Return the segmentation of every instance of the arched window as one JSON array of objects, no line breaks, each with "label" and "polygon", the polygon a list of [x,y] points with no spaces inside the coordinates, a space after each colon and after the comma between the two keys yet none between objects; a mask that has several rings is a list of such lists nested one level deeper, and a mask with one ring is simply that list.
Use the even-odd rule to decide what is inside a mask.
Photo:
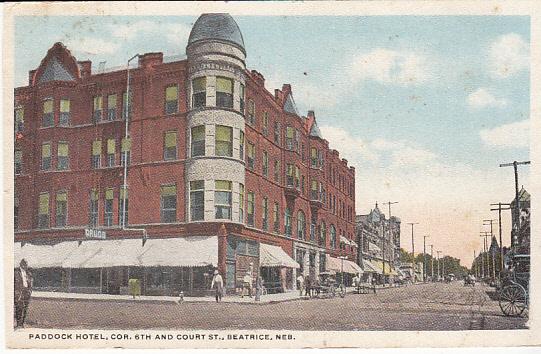
[{"label": "arched window", "polygon": [[331,224],[330,229],[330,243],[332,248],[336,248],[336,231],[335,226]]},{"label": "arched window", "polygon": [[319,241],[320,246],[326,246],[326,225],[325,221],[322,221],[320,226],[320,230]]},{"label": "arched window", "polygon": [[301,210],[299,210],[297,217],[297,223],[298,239],[305,239],[305,215],[303,211]]},{"label": "arched window", "polygon": [[286,236],[291,237],[292,233],[292,218],[291,211],[288,207],[287,209],[286,207],[285,212],[284,222],[285,226],[285,232]]}]

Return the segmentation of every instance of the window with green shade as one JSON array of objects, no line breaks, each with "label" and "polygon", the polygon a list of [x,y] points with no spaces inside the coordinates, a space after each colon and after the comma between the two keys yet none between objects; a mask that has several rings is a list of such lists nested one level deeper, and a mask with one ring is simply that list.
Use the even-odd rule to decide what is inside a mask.
[{"label": "window with green shade", "polygon": [[203,179],[198,181],[190,181],[190,212],[191,220],[193,221],[204,220],[204,183]]},{"label": "window with green shade", "polygon": [[127,226],[129,222],[129,191],[127,188],[126,191],[122,185],[119,190],[119,225],[122,225]]},{"label": "window with green shade", "polygon": [[331,224],[330,229],[330,243],[332,248],[336,248],[337,244],[336,234],[336,230],[335,226]]},{"label": "window with green shade", "polygon": [[98,212],[99,208],[98,204],[99,198],[99,193],[97,189],[92,189],[90,192],[89,214],[89,226],[92,227],[96,227],[98,224]]},{"label": "window with green shade", "polygon": [[116,143],[115,139],[108,139],[107,142],[107,160],[106,158],[107,167],[111,167],[115,166]]},{"label": "window with green shade", "polygon": [[253,100],[252,99],[248,99],[248,109],[247,120],[249,124],[254,125],[255,123],[255,104]]},{"label": "window with green shade", "polygon": [[267,136],[268,135],[269,119],[269,113],[265,111],[263,114],[263,124],[262,131],[263,135]]},{"label": "window with green shade", "polygon": [[215,198],[214,202],[215,204],[215,219],[231,219],[232,191],[232,182],[223,180],[215,180]]},{"label": "window with green shade", "polygon": [[168,86],[165,90],[165,113],[168,114],[173,114],[178,112],[178,85],[171,85],[173,86]]},{"label": "window with green shade", "polygon": [[175,160],[177,157],[177,132],[175,131],[169,131],[165,133],[164,138],[164,160]]},{"label": "window with green shade", "polygon": [[287,164],[286,167],[286,183],[287,187],[295,187],[295,166],[292,164]]},{"label": "window with green shade", "polygon": [[101,96],[95,96],[93,99],[93,120],[94,122],[98,122],[102,119],[103,103],[103,97]]},{"label": "window with green shade", "polygon": [[114,193],[113,188],[107,188],[105,192],[104,211],[104,226],[112,226],[113,224],[113,209]]},{"label": "window with green shade", "polygon": [[216,106],[224,108],[233,108],[233,87],[234,83],[232,79],[227,78],[223,77],[216,77]]},{"label": "window with green shade", "polygon": [[176,185],[172,184],[167,185],[161,185],[161,223],[169,223],[176,222],[177,200],[177,190]]},{"label": "window with green shade", "polygon": [[280,145],[281,137],[281,126],[279,122],[275,122],[274,131],[274,142],[278,145]]},{"label": "window with green shade", "polygon": [[205,125],[202,125],[191,128],[191,156],[194,157],[201,156],[205,156]]},{"label": "window with green shade", "polygon": [[51,165],[51,144],[48,142],[42,144],[41,163],[41,169],[45,171],[50,170],[52,166]]},{"label": "window with green shade", "polygon": [[232,139],[233,130],[231,127],[216,125],[215,138],[215,156],[225,156],[232,157],[233,148]]},{"label": "window with green shade", "polygon": [[101,140],[94,140],[92,144],[92,149],[91,162],[92,168],[96,169],[101,167],[101,162],[102,144]]},{"label": "window with green shade", "polygon": [[254,226],[254,222],[255,204],[255,196],[254,192],[248,192],[247,197],[247,224],[250,226]]},{"label": "window with green shade", "polygon": [[295,136],[295,130],[293,127],[287,126],[286,129],[286,149],[289,150],[294,150]]},{"label": "window with green shade", "polygon": [[56,227],[65,227],[67,223],[67,192],[65,191],[59,191],[56,195],[56,217],[55,219]]},{"label": "window with green shade", "polygon": [[61,99],[60,102],[59,126],[69,126],[71,121],[71,115],[70,111],[71,107],[71,101],[68,99]]},{"label": "window with green shade", "polygon": [[206,77],[199,77],[192,80],[192,108],[205,107],[206,105]]},{"label": "window with green shade", "polygon": [[15,110],[15,133],[19,133],[19,132],[23,131],[24,127],[24,108],[20,107],[17,107]]},{"label": "window with green shade", "polygon": [[57,155],[57,169],[60,170],[65,170],[69,169],[69,146],[67,142],[58,142]]},{"label": "window with green shade", "polygon": [[107,117],[108,121],[112,121],[116,119],[117,105],[117,96],[116,94],[112,94],[107,96],[107,109],[108,107],[107,113]]},{"label": "window with green shade", "polygon": [[38,221],[38,228],[43,229],[48,228],[50,227],[49,196],[49,192],[39,194],[39,198]]},{"label": "window with green shade", "polygon": [[52,98],[48,98],[43,101],[43,110],[42,123],[42,127],[50,127],[54,126],[54,101]]}]

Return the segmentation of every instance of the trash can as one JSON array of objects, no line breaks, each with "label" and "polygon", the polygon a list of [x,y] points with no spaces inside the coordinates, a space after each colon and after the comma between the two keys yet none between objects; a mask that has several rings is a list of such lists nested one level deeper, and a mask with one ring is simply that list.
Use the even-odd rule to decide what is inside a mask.
[{"label": "trash can", "polygon": [[133,298],[135,298],[135,296],[140,296],[141,294],[141,284],[139,279],[129,279],[128,283],[129,287],[129,291]]}]

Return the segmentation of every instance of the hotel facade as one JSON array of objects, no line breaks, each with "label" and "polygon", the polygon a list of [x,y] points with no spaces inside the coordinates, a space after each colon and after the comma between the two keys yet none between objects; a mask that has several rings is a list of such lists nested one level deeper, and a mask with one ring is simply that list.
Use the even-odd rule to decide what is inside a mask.
[{"label": "hotel facade", "polygon": [[322,136],[312,110],[304,116],[298,112],[290,85],[268,92],[263,74],[245,67],[246,50],[240,29],[232,17],[226,14],[203,14],[194,24],[187,44],[185,57],[164,57],[162,53],[148,53],[136,56],[123,68],[94,70],[91,61],[78,61],[62,43],[53,44],[37,69],[29,71],[28,86],[15,88],[15,260],[25,258],[34,271],[36,287],[61,291],[126,293],[130,279],[139,279],[143,294],[203,294],[207,292],[215,268],[223,275],[228,292],[238,291],[247,272],[255,279],[261,274],[267,292],[291,291],[299,273],[311,276],[330,270],[356,272],[357,247],[355,240],[355,171]]}]

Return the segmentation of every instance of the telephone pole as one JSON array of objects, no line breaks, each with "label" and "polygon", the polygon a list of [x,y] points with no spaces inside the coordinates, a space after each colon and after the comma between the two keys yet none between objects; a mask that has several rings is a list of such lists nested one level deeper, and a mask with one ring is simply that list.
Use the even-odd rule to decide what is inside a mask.
[{"label": "telephone pole", "polygon": [[412,253],[413,261],[415,264],[414,243],[414,236],[413,231],[414,225],[420,224],[417,222],[410,222],[409,225],[411,225],[411,231],[412,249]]},{"label": "telephone pole", "polygon": [[474,255],[474,259],[472,269],[473,272],[477,279],[478,277],[478,269],[476,257],[476,252],[475,250],[473,251]]},{"label": "telephone pole", "polygon": [[514,247],[516,243],[516,239],[520,230],[520,202],[519,198],[518,179],[518,165],[528,165],[532,162],[528,161],[524,161],[520,162],[514,161],[511,163],[506,163],[498,165],[501,167],[508,167],[513,166],[514,170],[515,182],[515,208],[514,213],[515,211],[515,217],[516,233],[512,237],[511,243],[511,247]]},{"label": "telephone pole", "polygon": [[436,251],[437,253],[437,267],[438,281],[439,281],[441,277],[440,268],[440,253],[443,253],[440,251]]},{"label": "telephone pole", "polygon": [[484,278],[490,274],[488,257],[487,250],[487,241],[488,232],[484,231],[486,232],[481,232],[481,233],[480,237],[484,237],[483,249],[484,253],[484,254],[481,260],[482,262],[483,268],[482,266],[483,272],[483,278]]},{"label": "telephone pole", "polygon": [[[490,225],[490,241],[492,244],[493,232],[493,222],[497,220],[494,219],[487,219],[483,220],[483,225]],[[492,277],[494,281],[495,279],[495,265],[494,254],[492,251]],[[487,245],[489,247],[488,250],[490,250],[490,247]],[[490,253],[488,256],[490,257]]]},{"label": "telephone pole", "polygon": [[423,236],[423,281],[425,282],[427,281],[427,277],[426,272],[427,274],[426,259],[426,238],[431,236],[427,235],[424,235],[426,236]]},{"label": "telephone pole", "polygon": [[434,280],[433,274],[434,268],[434,263],[433,250],[433,246],[432,244],[430,245],[431,251],[431,279],[433,283]]},{"label": "telephone pole", "polygon": [[500,258],[500,265],[499,263],[500,271],[500,277],[501,279],[501,274],[504,268],[504,259],[503,248],[502,235],[502,231],[501,214],[502,210],[511,210],[511,204],[509,203],[498,203],[496,204],[491,204],[491,206],[498,206],[498,208],[491,208],[491,211],[498,211],[499,234],[499,238]]},{"label": "telephone pole", "polygon": [[[390,245],[391,245],[395,244],[392,242],[392,236],[391,215],[391,205],[396,204],[399,202],[394,202],[388,201],[387,203],[383,203],[384,205],[386,204],[388,205],[389,213],[389,228],[388,226],[389,232],[389,241]],[[385,254],[383,250],[383,263],[384,287],[385,285]],[[390,275],[392,270],[391,266],[390,257],[389,258],[389,273]],[[384,239],[383,245],[384,243],[384,246],[386,241],[385,238],[385,234],[383,235]],[[392,247],[391,249],[391,253],[393,251]]]}]

